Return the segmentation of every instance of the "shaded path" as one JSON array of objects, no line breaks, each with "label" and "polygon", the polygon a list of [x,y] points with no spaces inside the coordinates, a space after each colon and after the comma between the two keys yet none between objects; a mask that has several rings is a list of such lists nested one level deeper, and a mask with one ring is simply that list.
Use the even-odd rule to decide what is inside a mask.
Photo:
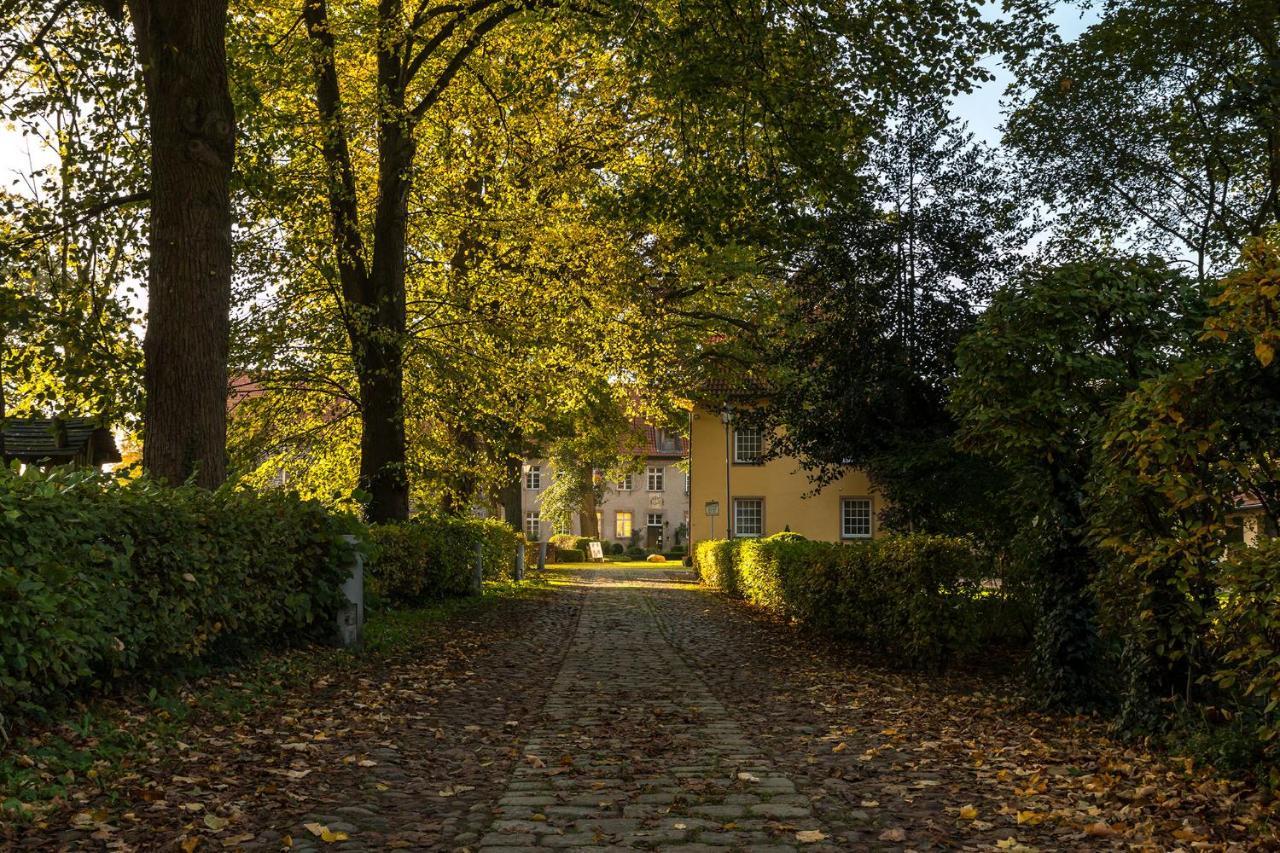
[{"label": "shaded path", "polygon": [[664,636],[646,591],[655,572],[605,570],[577,573],[577,582],[592,586],[544,712],[545,720],[525,743],[525,756],[498,805],[499,815],[479,844],[487,852],[556,848],[601,849],[616,845],[691,851],[716,848],[768,851],[790,850],[799,830],[805,838],[825,836],[812,814],[807,797],[796,793],[795,784],[768,759]]}]

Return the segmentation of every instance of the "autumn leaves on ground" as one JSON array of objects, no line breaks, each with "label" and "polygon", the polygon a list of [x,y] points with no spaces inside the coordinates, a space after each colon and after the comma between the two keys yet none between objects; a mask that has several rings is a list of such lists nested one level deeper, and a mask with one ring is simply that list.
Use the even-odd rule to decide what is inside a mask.
[{"label": "autumn leaves on ground", "polygon": [[[559,569],[519,590],[494,586],[483,600],[375,624],[365,652],[303,651],[265,659],[243,670],[209,676],[170,700],[154,694],[99,706],[52,729],[8,746],[2,779],[38,779],[50,796],[3,830],[7,846],[19,849],[479,849],[619,846],[706,849],[1267,849],[1277,843],[1268,799],[1241,781],[1223,781],[1188,759],[1157,755],[1107,737],[1097,722],[1027,712],[1006,684],[987,674],[936,679],[863,665],[850,649],[827,645],[697,585],[688,571],[658,569]],[[645,693],[697,699],[699,706],[666,712]],[[589,707],[592,696],[608,696],[612,707]]]}]

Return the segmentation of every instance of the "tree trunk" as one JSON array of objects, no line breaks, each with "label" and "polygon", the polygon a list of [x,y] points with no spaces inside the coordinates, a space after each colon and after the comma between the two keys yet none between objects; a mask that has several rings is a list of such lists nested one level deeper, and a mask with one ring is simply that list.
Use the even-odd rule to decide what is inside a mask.
[{"label": "tree trunk", "polygon": [[150,129],[151,199],[147,326],[144,341],[145,393],[143,466],[151,475],[171,483],[182,483],[194,474],[197,485],[213,488],[225,480],[230,288],[232,254],[229,185],[235,146],[234,114],[228,86],[225,41],[228,0],[128,0],[144,76]]},{"label": "tree trunk", "polygon": [[581,535],[593,539],[600,539],[600,534],[597,522],[597,505],[593,469],[587,468],[585,472],[585,483],[583,483],[582,498],[580,509],[580,527]]},{"label": "tree trunk", "polygon": [[522,506],[521,473],[522,461],[517,457],[509,455],[506,466],[506,479],[500,495],[505,520],[517,531],[523,530]]}]

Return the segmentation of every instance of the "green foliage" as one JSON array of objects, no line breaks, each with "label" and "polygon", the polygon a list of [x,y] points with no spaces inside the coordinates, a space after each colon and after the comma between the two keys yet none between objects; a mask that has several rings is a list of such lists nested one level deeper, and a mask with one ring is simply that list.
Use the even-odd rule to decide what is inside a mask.
[{"label": "green foliage", "polygon": [[[1168,719],[1157,703],[1171,701],[1216,701],[1204,676],[1219,664],[1212,636],[1223,586],[1223,558],[1233,515],[1242,497],[1258,504],[1258,518],[1276,521],[1280,486],[1275,477],[1274,450],[1280,443],[1280,413],[1274,405],[1280,386],[1271,346],[1280,331],[1280,256],[1273,241],[1257,240],[1247,248],[1240,269],[1225,280],[1207,319],[1199,353],[1144,383],[1111,410],[1090,485],[1092,534],[1109,560],[1098,585],[1109,625],[1124,647],[1123,724],[1136,730],[1160,728]],[[1245,559],[1232,547],[1226,564]]]},{"label": "green foliage", "polygon": [[703,541],[698,545],[698,566],[703,582],[739,596],[776,615],[795,620],[831,635],[851,640],[914,667],[937,668],[958,655],[974,652],[980,632],[978,603],[982,566],[971,544],[967,540],[919,534],[892,537],[851,545],[809,541],[784,534],[763,539]]},{"label": "green foliage", "polygon": [[373,592],[386,604],[397,607],[415,606],[435,600],[474,593],[474,580],[478,548],[483,578],[493,580],[508,579],[514,565],[518,535],[508,524],[496,519],[463,518],[441,514],[419,514],[406,522],[388,523],[369,527],[374,550],[367,575]]},{"label": "green foliage", "polygon": [[573,549],[578,547],[577,543],[580,538],[571,534],[556,534],[549,537],[548,541],[549,545],[557,550]]},{"label": "green foliage", "polygon": [[1020,523],[1034,531],[1021,554],[1039,601],[1033,673],[1037,690],[1046,704],[1067,707],[1100,702],[1106,697],[1093,583],[1099,572],[1099,557],[1089,545],[1084,490],[1110,410],[1143,381],[1157,375],[1194,343],[1197,320],[1203,310],[1197,289],[1180,274],[1157,260],[1107,257],[1026,270],[1011,287],[999,292],[971,335],[963,339],[956,355],[959,372],[951,402],[960,419],[962,447],[1000,464],[1009,476],[1010,508],[1021,507]]},{"label": "green foliage", "polygon": [[354,522],[281,490],[257,494],[227,486],[213,493],[192,487],[164,488],[142,479],[124,483],[93,472],[16,473],[0,470],[0,708],[29,710],[93,687],[321,635],[332,629],[332,617],[344,600],[340,588],[350,564],[350,548],[341,535],[354,530]]},{"label": "green foliage", "polygon": [[574,549],[566,548],[564,549],[558,549],[556,556],[558,562],[567,563],[577,563],[584,562],[586,558],[585,551],[578,549]]},{"label": "green foliage", "polygon": [[1222,567],[1221,582],[1221,608],[1212,640],[1212,649],[1221,662],[1212,677],[1216,685],[1238,697],[1251,712],[1249,717],[1256,721],[1258,741],[1265,745],[1265,753],[1273,763],[1280,758],[1280,539],[1269,539],[1256,548],[1237,548],[1232,550]]}]

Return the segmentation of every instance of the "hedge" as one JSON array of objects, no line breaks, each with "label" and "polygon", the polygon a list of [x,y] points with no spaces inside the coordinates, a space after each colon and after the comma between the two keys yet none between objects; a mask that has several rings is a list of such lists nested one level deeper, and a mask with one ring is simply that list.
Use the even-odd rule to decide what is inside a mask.
[{"label": "hedge", "polygon": [[484,579],[494,580],[510,578],[519,537],[516,531],[502,520],[455,517],[422,513],[408,521],[376,525],[369,529],[374,546],[368,576],[371,591],[379,602],[395,606],[413,606],[442,598],[471,594],[473,587],[477,543],[480,547]]},{"label": "hedge", "polygon": [[1263,539],[1256,547],[1239,546],[1230,550],[1221,568],[1220,585],[1220,610],[1217,614],[1216,627],[1209,639],[1209,645],[1219,663],[1213,677],[1218,686],[1236,699],[1257,730],[1258,739],[1269,762],[1280,761],[1280,538]]},{"label": "hedge", "polygon": [[585,562],[586,558],[584,551],[579,549],[569,548],[558,549],[556,553],[557,561],[563,563],[576,563]]},{"label": "hedge", "polygon": [[332,630],[353,548],[341,536],[358,528],[354,519],[332,514],[319,504],[279,490],[255,493],[229,486],[213,492],[190,487],[168,488],[143,479],[127,482],[92,471],[24,472],[0,467],[0,711],[36,711],[48,703],[120,679],[138,677],[304,639],[323,637]]},{"label": "hedge", "polygon": [[967,540],[927,535],[905,535],[848,545],[809,541],[785,535],[763,539],[699,541],[694,556],[701,581],[782,617],[793,619],[830,635],[853,640],[908,665],[934,669],[957,655],[975,650],[979,632],[980,562]]}]

